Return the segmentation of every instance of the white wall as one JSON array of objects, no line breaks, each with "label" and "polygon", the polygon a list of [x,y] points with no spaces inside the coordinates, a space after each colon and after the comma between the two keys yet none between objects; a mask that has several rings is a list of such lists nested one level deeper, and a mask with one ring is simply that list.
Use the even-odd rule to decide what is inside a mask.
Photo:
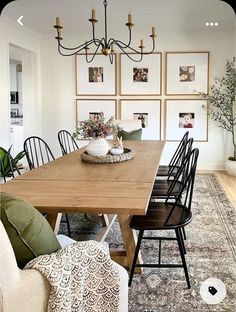
[{"label": "white wall", "polygon": [[[58,54],[56,50],[56,43],[55,39],[42,38],[41,45],[41,55],[42,75],[43,79],[42,84],[42,110],[43,114],[42,123],[42,132],[43,136],[53,148],[54,152],[60,154],[59,148],[56,143],[56,135],[57,131],[64,128],[74,132],[75,128],[75,99],[81,97],[75,96],[75,66],[74,57],[63,57]],[[209,33],[195,33],[183,34],[179,33],[167,34],[160,34],[157,41],[157,46],[158,52],[163,52],[163,85],[162,96],[156,97],[148,97],[162,99],[162,108],[164,108],[164,100],[167,98],[195,98],[197,97],[177,96],[179,97],[164,96],[164,87],[165,63],[164,52],[169,51],[210,51],[210,80],[220,76],[224,73],[225,67],[225,59],[231,59],[235,53],[235,34],[231,33],[207,32]],[[209,121],[209,125],[208,142],[198,142],[194,145],[200,148],[199,168],[204,169],[223,169],[226,155],[229,151],[230,146],[227,145],[227,135],[211,121]],[[178,143],[167,142],[163,156],[163,163],[168,162]],[[141,96],[126,97],[117,95],[119,96],[114,96],[98,97],[101,98],[114,98],[118,100],[128,98],[133,99],[137,98],[141,99],[148,98]],[[162,126],[164,123],[164,109],[162,109]],[[84,96],[81,98],[99,98],[91,96]],[[162,128],[162,139],[164,133]],[[68,39],[66,43],[70,44]]]},{"label": "white wall", "polygon": [[[23,66],[26,70],[35,72],[35,89],[28,88],[27,96],[24,101],[28,103],[23,115],[27,120],[27,124],[24,128],[24,137],[36,134],[41,135],[48,142],[56,156],[60,156],[60,152],[57,140],[57,132],[61,129],[66,129],[72,132],[75,130],[76,105],[75,86],[75,64],[74,57],[63,57],[58,54],[55,39],[42,38],[38,35],[13,23],[1,20],[0,25],[0,101],[1,105],[0,124],[0,145],[7,147],[9,146],[9,129],[10,125],[9,110],[9,93],[10,89],[9,80],[9,43],[11,43],[33,52],[29,55],[22,56],[22,60]],[[178,33],[168,34],[160,33],[157,42],[157,49],[160,52],[173,51],[210,51],[210,75],[211,81],[214,77],[221,76],[224,72],[226,59],[231,59],[235,52],[235,33],[205,32],[207,33],[194,33],[184,34]],[[227,141],[227,134],[210,121],[209,128],[208,142],[195,143],[200,149],[199,168],[204,169],[223,169],[226,156],[231,148]],[[167,143],[163,156],[163,162],[168,162],[172,154],[176,147],[177,143]],[[114,98],[118,100],[128,98],[147,98],[142,96],[134,97],[117,96],[99,98]],[[164,107],[164,101],[167,97],[164,94],[164,82],[163,85],[163,95],[155,98],[159,98],[163,100],[162,106]],[[142,37],[146,38],[146,34],[139,34],[138,38]],[[163,53],[163,78],[165,66]],[[88,96],[82,98],[97,98]],[[25,81],[26,86],[30,81]],[[177,97],[180,98],[189,98],[187,97]]]},{"label": "white wall", "polygon": [[10,144],[10,88],[9,65],[9,45],[11,44],[21,48],[21,53],[20,57],[24,71],[24,76],[22,80],[23,96],[24,130],[23,134],[25,138],[33,134],[33,133],[40,134],[41,132],[41,79],[40,72],[41,74],[40,59],[40,35],[31,31],[24,27],[21,27],[16,21],[12,21],[5,18],[1,17],[0,22],[0,101],[1,105],[0,124],[0,146],[8,148]]}]

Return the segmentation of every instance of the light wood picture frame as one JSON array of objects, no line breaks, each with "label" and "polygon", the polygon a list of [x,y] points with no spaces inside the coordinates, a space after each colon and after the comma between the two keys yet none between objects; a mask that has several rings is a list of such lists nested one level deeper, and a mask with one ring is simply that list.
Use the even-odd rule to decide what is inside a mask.
[{"label": "light wood picture frame", "polygon": [[142,140],[161,140],[161,99],[150,99],[146,100],[136,99],[126,99],[124,100],[120,100],[121,119],[125,119],[125,120],[129,119],[134,120],[138,119],[141,120],[142,128]]},{"label": "light wood picture frame", "polygon": [[208,142],[208,104],[207,100],[199,99],[167,99],[165,102],[165,141],[180,141],[186,131],[189,131],[189,136],[193,137],[194,141],[203,142]]},{"label": "light wood picture frame", "polygon": [[76,95],[80,96],[89,95],[117,95],[117,55],[114,56],[113,64],[110,63],[109,58],[101,54],[97,54],[93,61],[87,64],[85,54],[79,54],[75,56],[76,80]]},{"label": "light wood picture frame", "polygon": [[161,81],[162,75],[162,53],[157,52],[152,54],[143,56],[143,60],[140,62],[134,62],[128,58],[128,56],[123,53],[120,54],[120,95],[161,95],[162,85]]},{"label": "light wood picture frame", "polygon": [[106,120],[113,116],[115,120],[117,117],[117,100],[113,99],[77,99],[76,102],[76,127],[78,126],[78,122],[81,121],[86,120],[93,115],[103,112]]},{"label": "light wood picture frame", "polygon": [[165,87],[165,91],[166,95],[198,95],[198,92],[203,92],[208,94],[209,90],[209,64],[210,52],[166,52],[165,62],[166,66],[165,72],[166,80]]}]

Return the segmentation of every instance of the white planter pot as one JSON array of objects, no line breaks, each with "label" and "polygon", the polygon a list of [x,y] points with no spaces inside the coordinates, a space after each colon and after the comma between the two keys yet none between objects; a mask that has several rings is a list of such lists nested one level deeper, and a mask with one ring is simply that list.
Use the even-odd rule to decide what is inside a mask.
[{"label": "white planter pot", "polygon": [[108,152],[110,148],[109,144],[108,143],[105,138],[97,138],[99,139],[94,139],[90,140],[88,144],[85,148],[88,154],[92,156],[105,156]]},{"label": "white planter pot", "polygon": [[228,174],[234,176],[236,176],[236,161],[228,160],[225,162],[225,168]]}]

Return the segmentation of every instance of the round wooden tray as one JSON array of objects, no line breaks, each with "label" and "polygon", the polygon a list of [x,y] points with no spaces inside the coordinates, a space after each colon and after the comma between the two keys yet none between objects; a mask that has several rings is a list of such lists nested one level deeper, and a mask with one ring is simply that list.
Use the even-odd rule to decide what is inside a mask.
[{"label": "round wooden tray", "polygon": [[131,149],[125,148],[124,149],[124,153],[123,153],[119,155],[113,155],[109,153],[107,155],[103,156],[93,156],[89,155],[86,151],[80,155],[82,160],[89,163],[97,164],[101,164],[114,163],[126,161],[133,158],[135,155],[135,151]]}]

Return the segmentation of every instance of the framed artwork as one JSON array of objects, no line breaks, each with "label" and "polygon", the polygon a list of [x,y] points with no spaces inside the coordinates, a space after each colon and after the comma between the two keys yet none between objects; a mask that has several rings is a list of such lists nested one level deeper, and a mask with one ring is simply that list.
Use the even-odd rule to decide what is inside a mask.
[{"label": "framed artwork", "polygon": [[10,103],[13,104],[18,104],[19,103],[18,100],[18,91],[11,91],[10,94]]},{"label": "framed artwork", "polygon": [[87,63],[85,58],[85,54],[77,54],[76,57],[76,95],[116,95],[116,55],[114,58],[113,64],[110,64],[109,58],[106,58],[103,54],[98,54],[91,63]]},{"label": "framed artwork", "polygon": [[135,119],[141,120],[142,130],[142,140],[160,140],[161,136],[161,100],[149,99],[151,100],[138,100],[140,99],[135,100],[120,100],[121,110],[121,119],[128,119],[137,120]]},{"label": "framed artwork", "polygon": [[165,123],[165,139],[168,141],[180,141],[186,131],[189,131],[189,136],[194,138],[195,141],[208,141],[208,127],[207,100],[187,99],[174,99],[170,100],[166,100],[165,114],[166,118]]},{"label": "framed artwork", "polygon": [[120,91],[121,95],[161,95],[161,81],[162,59],[162,53],[154,53],[150,55],[144,55],[142,61],[136,63],[129,59],[123,52],[120,56]]},{"label": "framed artwork", "polygon": [[11,118],[13,118],[18,117],[19,113],[19,109],[17,108],[11,108]]},{"label": "framed artwork", "polygon": [[209,52],[166,52],[166,95],[196,95],[196,92],[203,92],[208,94],[209,82]]},{"label": "framed artwork", "polygon": [[117,116],[116,111],[117,113],[116,104],[116,100],[110,100],[106,99],[102,100],[90,99],[79,99],[77,100],[76,101],[76,126],[78,126],[78,122],[81,121],[88,119],[90,117],[96,119],[101,112],[105,113],[104,114],[104,116],[106,120],[113,116],[115,120]]}]

